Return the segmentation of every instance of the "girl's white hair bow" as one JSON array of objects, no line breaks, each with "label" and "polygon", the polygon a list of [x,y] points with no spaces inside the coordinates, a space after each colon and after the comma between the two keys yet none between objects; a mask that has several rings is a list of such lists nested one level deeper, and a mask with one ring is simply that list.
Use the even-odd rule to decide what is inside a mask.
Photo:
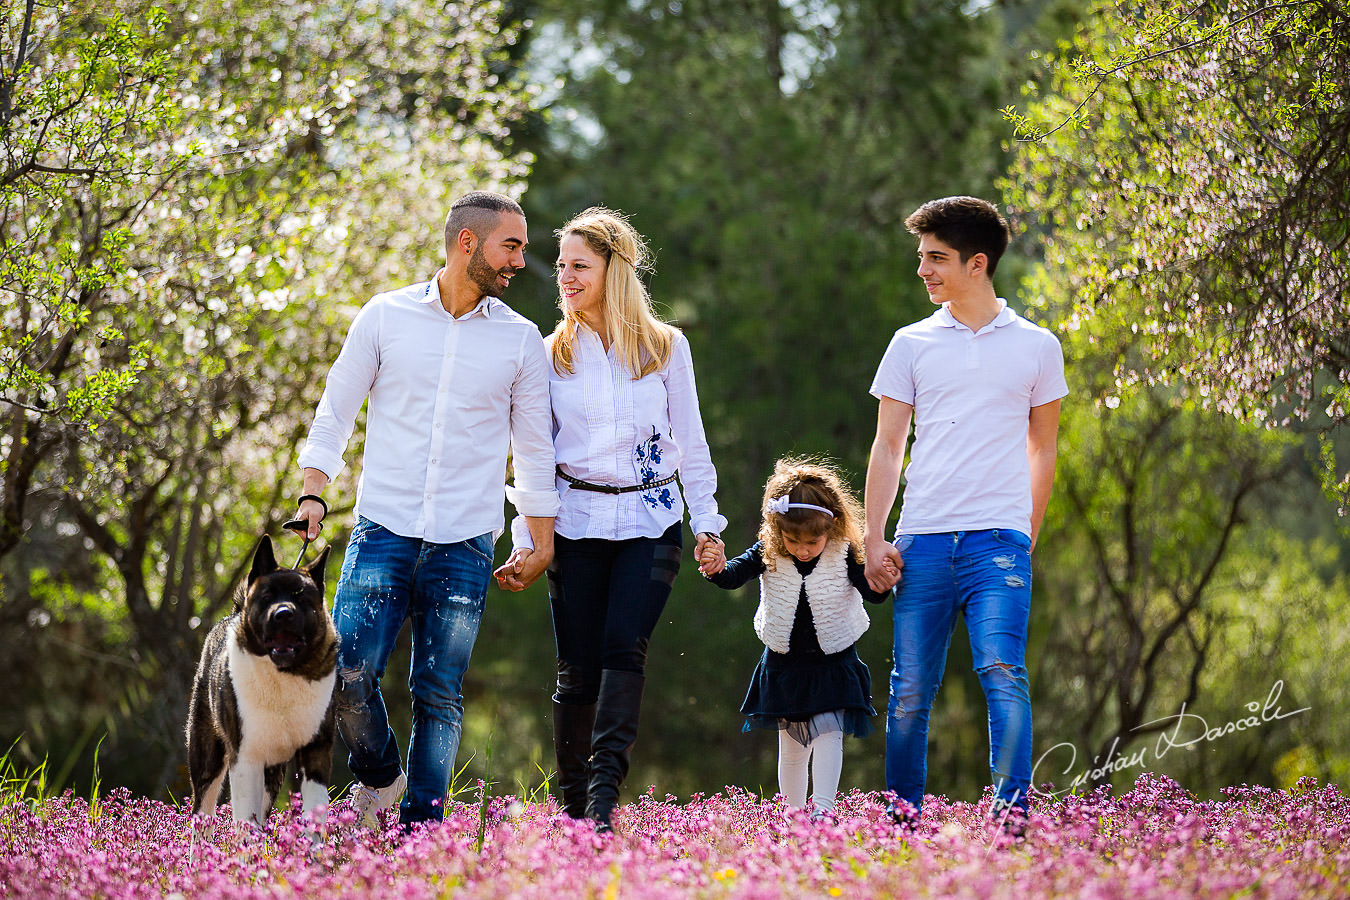
[{"label": "girl's white hair bow", "polygon": [[786,515],[790,509],[797,508],[809,509],[821,512],[833,518],[835,514],[830,509],[813,504],[806,503],[790,502],[788,493],[769,500],[766,507],[769,512],[781,515]]}]

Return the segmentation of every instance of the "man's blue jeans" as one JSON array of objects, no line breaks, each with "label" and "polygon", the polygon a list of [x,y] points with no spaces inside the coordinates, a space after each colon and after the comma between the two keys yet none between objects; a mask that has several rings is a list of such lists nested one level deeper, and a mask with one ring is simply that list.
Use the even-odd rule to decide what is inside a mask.
[{"label": "man's blue jeans", "polygon": [[334,617],[339,636],[338,685],[336,708],[338,731],[349,752],[349,768],[363,784],[382,788],[396,779],[400,771],[400,753],[379,686],[404,619],[412,620],[411,690],[413,719],[408,756],[408,788],[401,805],[400,820],[405,823],[440,819],[460,740],[462,716],[462,684],[483,612],[492,565],[492,534],[486,534],[455,544],[437,544],[400,536],[365,518],[360,518],[348,544],[334,602]]},{"label": "man's blue jeans", "polygon": [[974,666],[984,691],[988,710],[991,771],[1000,802],[1026,808],[1031,775],[1032,719],[1025,656],[1031,589],[1030,539],[1018,530],[996,529],[901,536],[895,542],[905,561],[894,604],[894,667],[891,674],[886,746],[886,788],[919,810],[924,795],[930,710],[939,687],[958,613],[964,616],[970,639]]}]

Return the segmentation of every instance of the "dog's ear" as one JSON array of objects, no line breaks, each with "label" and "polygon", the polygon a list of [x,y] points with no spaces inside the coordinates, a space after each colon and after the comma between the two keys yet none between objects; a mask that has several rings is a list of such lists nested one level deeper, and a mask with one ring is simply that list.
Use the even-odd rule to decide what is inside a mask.
[{"label": "dog's ear", "polygon": [[274,555],[272,544],[269,535],[263,534],[257,546],[252,565],[247,581],[249,588],[260,577],[270,574],[278,570]]},{"label": "dog's ear", "polygon": [[320,594],[324,593],[324,573],[326,561],[332,545],[327,545],[312,562],[302,567],[300,571],[312,579],[316,585]]}]

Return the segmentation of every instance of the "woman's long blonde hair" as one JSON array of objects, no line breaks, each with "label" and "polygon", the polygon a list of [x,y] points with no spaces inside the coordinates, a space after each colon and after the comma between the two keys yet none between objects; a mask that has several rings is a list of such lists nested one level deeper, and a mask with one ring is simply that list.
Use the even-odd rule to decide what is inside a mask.
[{"label": "woman's long blonde hair", "polygon": [[[599,206],[584,210],[555,232],[560,242],[569,235],[581,236],[593,251],[605,259],[607,266],[601,307],[604,327],[619,359],[636,379],[660,370],[669,362],[676,329],[656,316],[649,293],[638,275],[650,270],[650,255],[644,240],[621,213]],[[581,320],[567,309],[560,296],[559,306],[564,316],[553,331],[556,336],[552,349],[552,364],[559,375],[573,373],[574,342]]]},{"label": "woman's long blonde hair", "polygon": [[[781,537],[784,530],[804,538],[816,538],[827,533],[831,539],[851,544],[853,559],[863,562],[862,508],[833,464],[825,460],[802,457],[787,457],[777,461],[763,495],[761,524],[758,536],[763,545],[762,556],[765,567],[774,571],[778,558],[788,556]],[[784,514],[770,510],[770,502],[786,495],[790,503],[807,503],[830,510],[831,515],[811,509],[791,508]]]}]

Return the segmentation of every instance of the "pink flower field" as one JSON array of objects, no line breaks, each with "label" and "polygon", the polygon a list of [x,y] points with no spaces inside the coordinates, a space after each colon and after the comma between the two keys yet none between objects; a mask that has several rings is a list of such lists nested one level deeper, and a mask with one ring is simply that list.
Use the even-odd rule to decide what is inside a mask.
[{"label": "pink flower field", "polygon": [[445,824],[406,837],[358,830],[340,801],[314,847],[296,811],[275,815],[263,833],[239,829],[221,815],[212,840],[192,840],[184,808],[116,792],[91,804],[70,794],[43,801],[11,796],[0,798],[0,896],[29,898],[411,898],[607,898],[985,897],[1040,898],[1346,897],[1350,892],[1350,801],[1341,791],[1306,779],[1290,792],[1250,787],[1231,788],[1221,801],[1199,801],[1167,778],[1145,774],[1128,793],[1037,798],[1025,837],[1010,839],[986,819],[988,797],[980,805],[929,798],[917,832],[901,833],[885,819],[880,795],[855,792],[840,798],[837,822],[814,823],[737,788],[680,803],[647,795],[618,811],[615,836],[605,837],[560,816],[553,800],[541,805],[498,796],[485,803],[451,804]]}]

